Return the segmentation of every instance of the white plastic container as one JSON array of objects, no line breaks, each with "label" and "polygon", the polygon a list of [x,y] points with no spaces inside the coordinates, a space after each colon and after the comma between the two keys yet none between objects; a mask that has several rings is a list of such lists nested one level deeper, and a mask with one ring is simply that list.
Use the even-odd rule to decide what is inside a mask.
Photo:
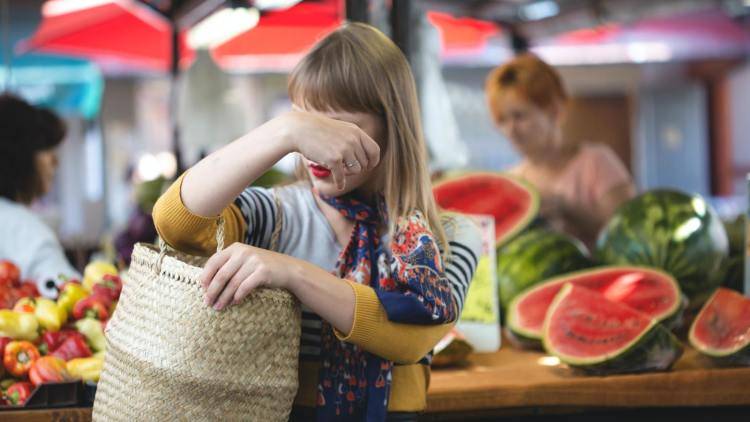
[{"label": "white plastic container", "polygon": [[472,215],[482,233],[482,254],[479,258],[478,266],[469,288],[460,320],[456,327],[464,336],[466,340],[474,349],[478,353],[489,353],[497,351],[501,347],[500,313],[497,288],[495,236],[494,217],[486,215]]}]

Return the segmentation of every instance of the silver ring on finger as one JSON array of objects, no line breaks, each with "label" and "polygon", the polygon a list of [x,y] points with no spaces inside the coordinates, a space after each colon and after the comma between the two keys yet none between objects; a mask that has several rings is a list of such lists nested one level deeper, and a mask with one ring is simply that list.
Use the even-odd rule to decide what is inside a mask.
[{"label": "silver ring on finger", "polygon": [[358,165],[359,163],[356,161],[352,162],[349,162],[345,163],[345,165],[347,168],[351,168]]}]

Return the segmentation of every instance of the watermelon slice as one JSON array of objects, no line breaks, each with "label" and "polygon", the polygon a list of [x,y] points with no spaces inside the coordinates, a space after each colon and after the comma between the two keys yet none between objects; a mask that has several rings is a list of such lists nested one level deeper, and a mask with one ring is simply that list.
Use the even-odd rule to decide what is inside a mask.
[{"label": "watermelon slice", "polygon": [[573,368],[577,368],[587,373],[603,375],[619,373],[640,372],[669,369],[682,352],[681,345],[672,333],[647,315],[625,305],[608,300],[604,295],[584,287],[568,283],[560,291],[553,301],[546,315],[543,341],[545,349]]},{"label": "watermelon slice", "polygon": [[509,305],[507,317],[507,332],[512,341],[521,347],[540,348],[544,321],[548,308],[559,291],[567,282],[597,291],[609,300],[627,305],[643,313],[670,328],[678,326],[681,322],[682,312],[686,304],[686,298],[681,294],[677,281],[668,274],[658,270],[641,267],[613,266],[581,271],[564,275],[531,287],[520,294]]},{"label": "watermelon slice", "polygon": [[714,359],[719,363],[742,365],[750,365],[750,299],[734,291],[724,288],[719,288],[708,300],[694,321],[689,332],[689,341],[698,351]]},{"label": "watermelon slice", "polygon": [[486,172],[471,172],[448,178],[434,185],[433,192],[437,203],[444,209],[469,214],[484,214],[493,216],[495,220],[496,245],[500,246],[524,229],[536,217],[539,207],[539,197],[537,192],[529,185],[511,176],[505,174]]}]

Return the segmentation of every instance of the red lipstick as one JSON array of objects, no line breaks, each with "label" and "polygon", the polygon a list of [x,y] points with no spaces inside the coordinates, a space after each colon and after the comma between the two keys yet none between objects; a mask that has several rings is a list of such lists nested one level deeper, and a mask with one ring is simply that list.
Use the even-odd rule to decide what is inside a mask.
[{"label": "red lipstick", "polygon": [[322,179],[327,177],[331,175],[331,171],[325,167],[315,164],[310,164],[309,166],[314,177]]}]

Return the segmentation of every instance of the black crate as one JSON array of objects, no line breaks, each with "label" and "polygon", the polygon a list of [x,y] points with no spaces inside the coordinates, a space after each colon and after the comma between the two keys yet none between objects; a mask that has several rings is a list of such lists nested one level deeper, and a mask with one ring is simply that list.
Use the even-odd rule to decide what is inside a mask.
[{"label": "black crate", "polygon": [[[34,389],[25,404],[21,406],[0,406],[0,410],[27,409],[73,407],[89,405],[93,404],[93,395],[90,387],[86,387],[80,380],[60,383],[46,383],[39,386]],[[91,397],[90,402],[87,397]],[[88,393],[85,389],[89,388]],[[93,390],[95,393],[95,384]]]}]

